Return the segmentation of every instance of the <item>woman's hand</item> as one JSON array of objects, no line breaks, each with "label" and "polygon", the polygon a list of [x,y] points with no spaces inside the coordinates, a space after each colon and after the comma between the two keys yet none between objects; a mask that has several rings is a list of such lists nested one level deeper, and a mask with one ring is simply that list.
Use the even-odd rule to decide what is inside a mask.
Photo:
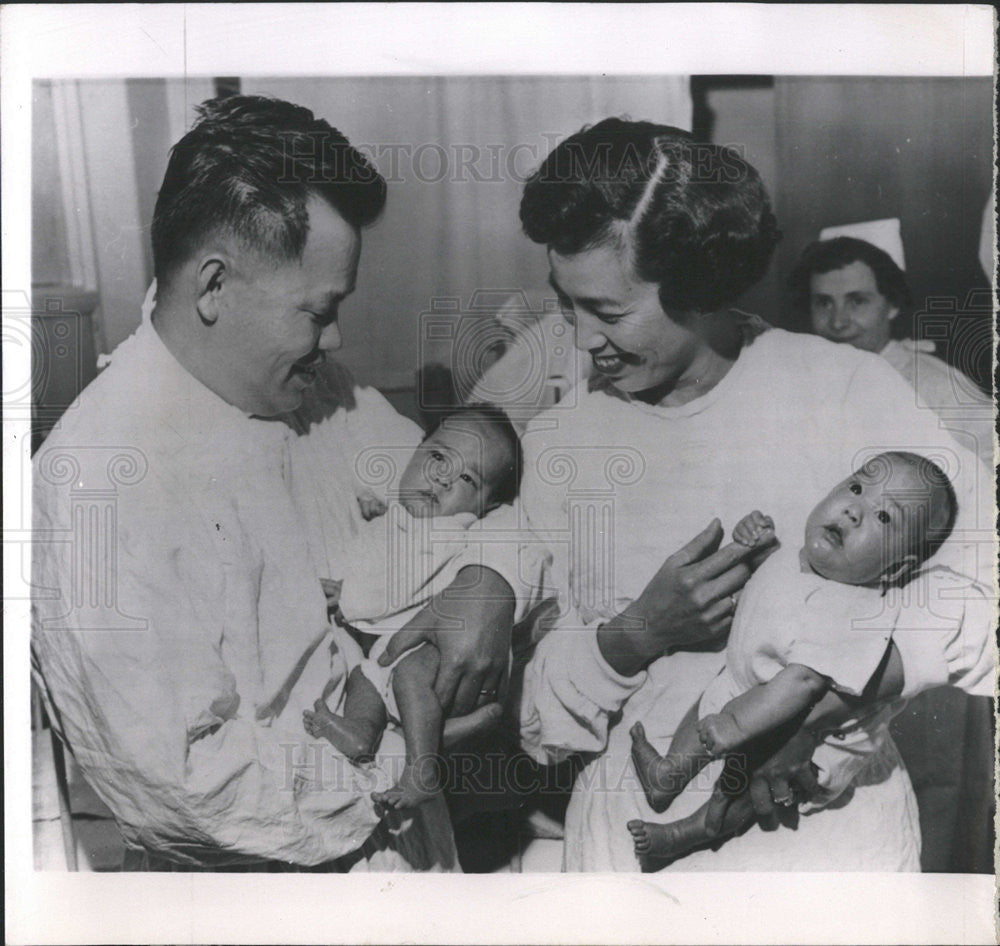
[{"label": "woman's hand", "polygon": [[735,542],[720,550],[723,531],[719,520],[715,518],[709,526],[677,552],[668,558],[637,599],[619,615],[599,628],[597,640],[603,657],[615,671],[631,677],[654,660],[673,650],[701,647],[724,638],[730,628],[738,594],[752,572],[745,561],[760,551],[761,545],[748,547]]},{"label": "woman's hand", "polygon": [[754,742],[749,756],[741,752],[730,756],[711,798],[706,823],[710,830],[720,831],[726,811],[735,796],[746,792],[752,803],[754,814],[764,831],[778,828],[783,812],[813,797],[819,789],[817,768],[811,761],[814,751],[826,733],[836,730],[841,723],[864,714],[883,702],[897,698],[902,691],[904,676],[901,657],[895,643],[891,644],[861,697],[850,697],[830,688],[807,714],[802,713],[794,720],[773,730]]},{"label": "woman's hand", "polygon": [[752,773],[749,790],[758,821],[764,830],[774,830],[778,825],[781,811],[811,798],[818,789],[818,771],[811,761],[817,743],[814,733],[806,728],[801,728]]},{"label": "woman's hand", "polygon": [[[818,742],[815,734],[809,727],[800,727],[775,750],[774,746],[787,734],[788,726],[780,736],[778,731],[759,744],[752,756],[739,752],[727,757],[725,767],[713,791],[706,817],[706,828],[713,833],[722,832],[726,811],[736,796],[746,794],[751,801],[754,815],[763,830],[775,830],[781,822],[782,813],[813,797],[818,790],[818,768],[810,761]],[[763,756],[764,762],[756,766],[754,756],[758,762]]]},{"label": "woman's hand", "polygon": [[378,663],[386,667],[407,650],[422,642],[429,642],[438,649],[441,658],[434,689],[446,716],[466,716],[478,705],[496,702],[507,669],[514,610],[514,595],[508,583],[495,571],[481,566],[468,566],[460,570],[453,583],[392,637]]}]

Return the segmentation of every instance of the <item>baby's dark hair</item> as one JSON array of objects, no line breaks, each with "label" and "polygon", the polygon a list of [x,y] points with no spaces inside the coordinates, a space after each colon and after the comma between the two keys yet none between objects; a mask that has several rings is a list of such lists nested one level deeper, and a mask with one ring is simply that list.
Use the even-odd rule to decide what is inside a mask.
[{"label": "baby's dark hair", "polygon": [[[887,451],[882,456],[906,463],[914,469],[920,481],[928,487],[930,493],[929,510],[926,529],[922,531],[915,547],[906,551],[918,556],[920,564],[935,554],[949,537],[954,526],[958,510],[958,503],[954,488],[947,474],[933,461],[921,455],[906,451]],[[944,520],[935,524],[933,513],[939,509],[945,510]],[[875,457],[872,462],[877,463],[879,458]]]},{"label": "baby's dark hair", "polygon": [[510,504],[517,497],[520,487],[523,468],[523,452],[520,439],[507,414],[498,406],[485,402],[476,402],[453,407],[439,417],[436,424],[428,432],[426,436],[430,436],[451,419],[460,418],[476,418],[487,423],[509,448],[510,460],[498,482],[491,488],[490,499],[498,504]]}]

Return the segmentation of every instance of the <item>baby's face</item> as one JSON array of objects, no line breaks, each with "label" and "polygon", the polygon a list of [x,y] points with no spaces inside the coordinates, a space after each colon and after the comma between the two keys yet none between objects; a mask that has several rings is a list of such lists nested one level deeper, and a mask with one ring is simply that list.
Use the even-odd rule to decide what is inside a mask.
[{"label": "baby's face", "polygon": [[882,575],[901,563],[918,547],[927,531],[931,514],[931,491],[914,466],[900,459],[880,455],[842,482],[811,512],[806,524],[804,552],[807,562],[814,571],[828,579],[854,585],[875,585]]},{"label": "baby's face", "polygon": [[510,460],[508,447],[502,439],[492,435],[491,426],[465,418],[447,418],[442,425],[418,447],[408,464],[400,481],[400,501],[413,517],[447,516],[470,512],[479,517],[491,508],[493,489]]}]

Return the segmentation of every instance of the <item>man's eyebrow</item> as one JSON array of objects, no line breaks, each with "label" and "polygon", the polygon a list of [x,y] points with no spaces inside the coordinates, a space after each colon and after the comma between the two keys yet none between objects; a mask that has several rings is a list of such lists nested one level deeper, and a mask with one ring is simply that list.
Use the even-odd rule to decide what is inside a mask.
[{"label": "man's eyebrow", "polygon": [[[613,308],[619,307],[622,304],[618,301],[609,297],[579,297],[576,302],[588,309],[595,309],[608,307]],[[561,288],[556,281],[554,275],[550,272],[548,278],[549,284],[558,295],[563,298],[571,298]]]},{"label": "man's eyebrow", "polygon": [[343,301],[355,291],[356,286],[353,284],[341,293],[329,291],[310,299],[309,302],[314,304],[317,309],[324,310],[329,309]]}]

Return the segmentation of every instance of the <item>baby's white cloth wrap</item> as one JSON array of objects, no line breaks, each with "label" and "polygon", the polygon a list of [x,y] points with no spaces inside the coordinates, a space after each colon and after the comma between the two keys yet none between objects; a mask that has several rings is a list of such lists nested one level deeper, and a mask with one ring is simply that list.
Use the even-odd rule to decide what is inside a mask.
[{"label": "baby's white cloth wrap", "polygon": [[481,519],[468,512],[446,517],[415,518],[398,502],[390,501],[385,514],[364,524],[339,563],[330,565],[343,583],[338,604],[345,620],[359,630],[378,637],[366,660],[359,658],[357,650],[348,659],[349,666],[358,665],[383,698],[391,719],[398,721],[399,715],[392,686],[393,670],[409,651],[385,668],[377,663],[393,634],[409,622],[434,596],[449,586],[463,567],[482,564],[500,573],[515,591],[515,624],[548,594],[547,570],[551,555],[536,543],[528,542],[518,524],[518,511],[510,505],[500,506]]}]

